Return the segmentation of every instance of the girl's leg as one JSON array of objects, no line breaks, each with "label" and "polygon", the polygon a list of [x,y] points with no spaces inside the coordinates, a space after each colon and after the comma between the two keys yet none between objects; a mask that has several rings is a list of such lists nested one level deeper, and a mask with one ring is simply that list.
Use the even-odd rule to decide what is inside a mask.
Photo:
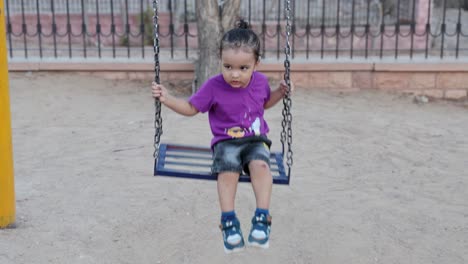
[{"label": "girl's leg", "polygon": [[254,160],[249,163],[249,166],[251,181],[256,199],[257,208],[252,219],[252,227],[249,236],[248,241],[250,245],[265,248],[269,248],[269,238],[271,226],[271,217],[269,214],[269,210],[273,183],[271,171],[267,163],[262,160]]},{"label": "girl's leg", "polygon": [[218,174],[217,185],[219,200],[221,211],[224,212],[234,211],[235,205],[235,198],[240,174],[235,172],[223,172]]},{"label": "girl's leg", "polygon": [[268,165],[265,161],[261,160],[254,160],[249,163],[249,168],[252,186],[255,194],[257,208],[269,209],[271,197],[273,180],[272,175],[270,169]]},{"label": "girl's leg", "polygon": [[235,199],[237,188],[237,186],[240,174],[233,172],[223,172],[218,174],[217,185],[218,189],[218,193],[221,211],[222,211],[220,227],[223,233],[224,249],[226,253],[230,253],[244,249],[244,241],[239,221],[236,216],[234,211],[235,205]]}]

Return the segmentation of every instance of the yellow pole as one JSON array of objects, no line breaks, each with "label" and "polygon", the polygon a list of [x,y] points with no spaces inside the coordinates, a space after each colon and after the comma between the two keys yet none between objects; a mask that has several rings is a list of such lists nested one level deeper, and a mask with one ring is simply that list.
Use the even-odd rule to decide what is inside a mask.
[{"label": "yellow pole", "polygon": [[14,184],[13,159],[10,112],[8,78],[7,52],[6,47],[5,16],[4,1],[0,0],[0,228],[3,228],[13,226],[15,219],[15,201]]}]

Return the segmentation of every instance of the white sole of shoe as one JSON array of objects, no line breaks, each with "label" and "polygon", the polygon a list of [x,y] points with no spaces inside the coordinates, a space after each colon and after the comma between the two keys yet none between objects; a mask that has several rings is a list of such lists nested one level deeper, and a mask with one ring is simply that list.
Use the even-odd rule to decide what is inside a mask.
[{"label": "white sole of shoe", "polygon": [[269,241],[265,242],[267,243],[261,244],[260,243],[253,241],[249,241],[246,243],[250,246],[256,247],[264,249],[268,249],[269,247]]},{"label": "white sole of shoe", "polygon": [[241,247],[237,247],[233,249],[229,249],[225,247],[224,248],[225,253],[228,254],[240,252],[244,250],[245,248],[245,246]]}]

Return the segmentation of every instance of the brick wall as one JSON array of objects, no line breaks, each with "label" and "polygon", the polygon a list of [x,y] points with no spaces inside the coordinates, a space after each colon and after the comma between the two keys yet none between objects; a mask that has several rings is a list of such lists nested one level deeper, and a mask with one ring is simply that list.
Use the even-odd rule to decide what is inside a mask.
[{"label": "brick wall", "polygon": [[344,92],[351,92],[366,89],[372,89],[388,91],[399,93],[419,95],[425,95],[431,98],[441,98],[455,100],[468,99],[468,63],[399,63],[356,64],[331,65],[322,65],[318,64],[310,67],[309,71],[294,72],[293,78],[297,86],[312,89],[329,89]]},{"label": "brick wall", "polygon": [[[422,63],[412,62],[405,63],[365,62],[323,63],[325,62],[307,63],[292,62],[291,68],[292,72],[292,79],[299,89],[322,89],[343,92],[355,92],[360,90],[371,89],[418,95],[425,95],[432,98],[442,98],[454,100],[468,99],[468,62],[426,62]],[[82,62],[78,63],[40,62],[9,62],[9,71],[47,71],[62,72],[66,71],[89,75],[95,75],[111,79],[153,80],[154,76],[152,63],[126,63]],[[194,65],[190,62],[183,63],[161,62],[161,82],[166,84],[170,88],[179,93],[189,94],[192,90],[192,82],[194,78]],[[263,62],[258,70],[266,74],[272,83],[278,83],[283,77],[284,68],[280,62],[273,63]]]}]

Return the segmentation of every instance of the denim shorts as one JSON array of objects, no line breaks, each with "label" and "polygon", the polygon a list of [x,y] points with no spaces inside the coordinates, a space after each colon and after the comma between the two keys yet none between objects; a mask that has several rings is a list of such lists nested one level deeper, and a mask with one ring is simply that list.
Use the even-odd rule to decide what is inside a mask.
[{"label": "denim shorts", "polygon": [[247,174],[249,174],[248,165],[250,161],[257,160],[264,160],[270,167],[270,150],[271,142],[267,137],[262,135],[263,136],[254,136],[243,138],[232,139],[219,142],[214,145],[213,158],[212,173],[216,175],[222,172],[235,172],[242,173],[243,170]]}]

